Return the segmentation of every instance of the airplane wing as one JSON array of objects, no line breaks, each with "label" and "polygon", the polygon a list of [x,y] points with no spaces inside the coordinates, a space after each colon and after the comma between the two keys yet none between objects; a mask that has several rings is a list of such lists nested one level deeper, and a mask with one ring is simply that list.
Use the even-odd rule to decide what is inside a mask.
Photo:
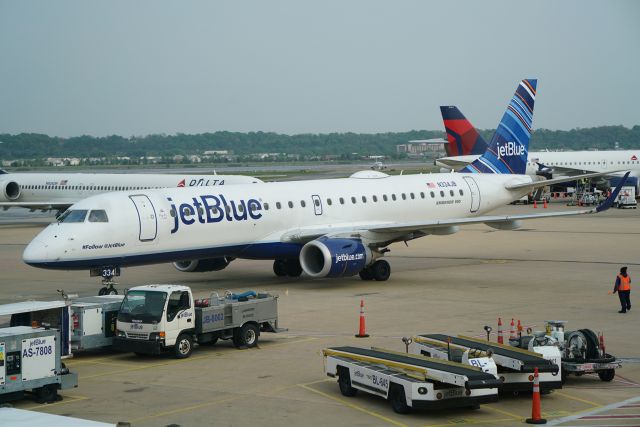
[{"label": "airplane wing", "polygon": [[[624,179],[606,200],[596,207],[589,209],[533,214],[507,215],[494,215],[436,220],[366,224],[357,224],[332,227],[316,227],[292,230],[284,234],[280,239],[284,242],[304,243],[322,236],[335,237],[365,237],[372,242],[372,246],[386,245],[394,242],[405,241],[431,234],[438,234],[439,230],[464,225],[483,223],[498,229],[515,229],[519,227],[522,220],[590,214],[602,212],[610,208],[620,192]],[[625,178],[629,175],[627,171]]]},{"label": "airplane wing", "polygon": [[50,210],[62,210],[66,209],[75,202],[62,202],[58,201],[56,202],[0,202],[0,208],[3,210],[8,210],[9,208],[16,207],[26,208],[32,210],[32,211],[39,210],[45,211]]},{"label": "airplane wing", "polygon": [[[521,189],[533,189],[550,185],[567,182],[590,178],[605,176],[609,176],[615,173],[624,172],[622,171],[612,171],[610,172],[598,172],[576,175],[569,177],[563,177],[530,182],[526,183],[522,183],[507,185],[504,187],[510,190]],[[628,172],[625,177],[629,175]]]},{"label": "airplane wing", "polygon": [[457,160],[453,157],[445,157],[447,158],[442,158],[436,159],[436,164],[441,165],[451,169],[456,170],[460,169],[470,164],[471,162],[472,161]]}]

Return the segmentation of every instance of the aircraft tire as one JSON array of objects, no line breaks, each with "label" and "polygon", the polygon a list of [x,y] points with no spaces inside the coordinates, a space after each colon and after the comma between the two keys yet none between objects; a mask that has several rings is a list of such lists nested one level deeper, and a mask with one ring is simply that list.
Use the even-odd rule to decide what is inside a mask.
[{"label": "aircraft tire", "polygon": [[374,279],[373,273],[371,269],[371,268],[368,267],[360,271],[359,274],[360,278],[365,281],[369,281]]},{"label": "aircraft tire", "polygon": [[101,296],[106,295],[108,291],[108,288],[107,287],[103,287],[99,289],[98,295]]},{"label": "aircraft tire", "polygon": [[298,259],[289,259],[284,263],[286,274],[287,276],[292,277],[299,277],[302,273],[302,268],[300,263]]},{"label": "aircraft tire", "polygon": [[285,267],[285,262],[284,260],[276,259],[273,264],[273,270],[277,277],[283,277],[287,275],[286,266]]},{"label": "aircraft tire", "polygon": [[373,274],[373,278],[377,281],[384,281],[388,280],[390,276],[391,270],[390,266],[388,262],[384,260],[378,260],[370,267]]}]

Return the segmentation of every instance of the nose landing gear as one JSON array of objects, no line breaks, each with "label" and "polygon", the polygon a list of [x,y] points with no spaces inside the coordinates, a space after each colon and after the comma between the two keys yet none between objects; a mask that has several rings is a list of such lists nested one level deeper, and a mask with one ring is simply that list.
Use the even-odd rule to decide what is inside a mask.
[{"label": "nose landing gear", "polygon": [[90,272],[90,276],[102,276],[102,289],[101,287],[97,295],[117,295],[118,293],[117,289],[114,286],[118,284],[112,279],[115,277],[120,275],[120,267],[113,267],[105,267],[98,269],[92,269]]}]

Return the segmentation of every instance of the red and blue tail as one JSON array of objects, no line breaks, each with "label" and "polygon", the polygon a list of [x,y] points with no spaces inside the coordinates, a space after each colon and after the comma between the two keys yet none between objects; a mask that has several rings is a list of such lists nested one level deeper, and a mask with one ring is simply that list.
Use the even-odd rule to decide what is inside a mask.
[{"label": "red and blue tail", "polygon": [[445,146],[446,154],[450,157],[468,155],[474,155],[483,154],[486,150],[488,146],[486,142],[470,122],[466,118],[458,108],[454,106],[441,106],[440,108],[447,136],[448,142]]},{"label": "red and blue tail", "polygon": [[506,110],[487,149],[482,156],[469,165],[458,172],[479,173],[514,174],[525,174],[531,132],[537,81],[536,79],[525,79],[520,82],[513,97]]}]

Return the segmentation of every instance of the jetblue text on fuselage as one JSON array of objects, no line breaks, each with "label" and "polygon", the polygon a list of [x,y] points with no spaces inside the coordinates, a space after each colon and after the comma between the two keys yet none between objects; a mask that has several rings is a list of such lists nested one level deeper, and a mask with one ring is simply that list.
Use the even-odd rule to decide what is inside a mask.
[{"label": "jetblue text on fuselage", "polygon": [[185,225],[190,225],[196,222],[203,224],[208,223],[216,223],[224,220],[229,221],[245,221],[249,219],[258,220],[263,216],[260,212],[263,208],[261,202],[255,199],[241,200],[238,201],[232,200],[227,201],[223,194],[216,195],[202,195],[198,197],[194,197],[188,202],[180,203],[178,207],[169,196],[167,199],[171,205],[171,215],[174,219],[174,225],[171,231],[172,234],[177,232],[181,223]]},{"label": "jetblue text on fuselage", "polygon": [[506,156],[523,156],[525,153],[525,148],[521,144],[511,141],[510,141],[503,144],[502,145],[498,144],[498,159]]}]

